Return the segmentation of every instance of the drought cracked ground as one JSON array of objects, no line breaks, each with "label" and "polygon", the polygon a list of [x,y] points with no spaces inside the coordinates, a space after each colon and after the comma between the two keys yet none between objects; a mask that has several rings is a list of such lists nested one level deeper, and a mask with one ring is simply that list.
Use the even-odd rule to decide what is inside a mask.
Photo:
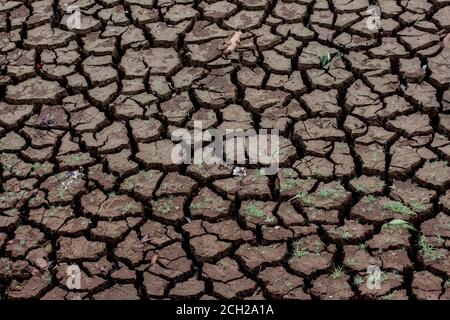
[{"label": "drought cracked ground", "polygon": [[[192,299],[197,298],[300,299],[450,299],[450,51],[441,41],[450,29],[450,0],[380,0],[382,29],[374,35],[366,26],[367,0],[204,0],[70,0],[12,1],[0,0],[0,299]],[[261,176],[257,166],[247,166],[247,176],[233,176],[230,165],[172,165],[170,133],[179,127],[191,128],[194,120],[202,120],[204,128],[277,128],[281,134],[281,168],[276,176]],[[71,4],[81,8],[81,28],[70,31],[64,9]],[[81,290],[67,288],[67,268],[71,264],[81,268]],[[238,48],[228,56],[222,56],[222,46],[236,29],[243,32]],[[380,289],[368,290],[366,269],[371,265],[381,268]],[[326,71],[321,65],[323,54],[343,52]]]}]

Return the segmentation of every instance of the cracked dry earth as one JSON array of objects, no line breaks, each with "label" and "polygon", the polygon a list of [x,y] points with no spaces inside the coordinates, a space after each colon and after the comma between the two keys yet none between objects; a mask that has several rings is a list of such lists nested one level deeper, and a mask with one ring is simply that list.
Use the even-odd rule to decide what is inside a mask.
[{"label": "cracked dry earth", "polygon": [[[368,0],[68,0],[12,1],[0,0],[0,299],[231,299],[449,299],[450,293],[450,51],[441,41],[450,30],[450,0],[380,0],[382,30],[374,35],[366,27]],[[280,129],[281,168],[276,176],[261,176],[257,166],[248,166],[246,177],[232,176],[233,166],[171,164],[171,132],[178,128],[192,128],[193,120],[203,120],[203,128]],[[77,5],[81,12],[81,29],[67,29],[66,5]],[[77,264],[81,270],[81,290],[67,288],[67,266]],[[238,49],[227,57],[222,56],[223,45],[236,29],[243,32]],[[367,266],[379,266],[381,288],[368,290]],[[319,64],[324,53],[343,53],[326,72]]]}]

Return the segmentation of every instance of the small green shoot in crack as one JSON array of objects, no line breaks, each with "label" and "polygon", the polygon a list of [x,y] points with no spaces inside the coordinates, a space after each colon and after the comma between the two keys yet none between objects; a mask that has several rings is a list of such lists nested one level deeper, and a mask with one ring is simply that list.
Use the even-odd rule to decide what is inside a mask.
[{"label": "small green shoot in crack", "polygon": [[321,241],[317,240],[313,242],[313,248],[314,252],[318,255],[320,255],[320,253],[323,248],[323,243]]},{"label": "small green shoot in crack", "polygon": [[300,248],[300,244],[298,242],[294,242],[293,245],[293,252],[291,257],[289,261],[290,262],[294,261],[296,259],[301,258],[307,255],[308,253],[308,251],[301,247]]},{"label": "small green shoot in crack", "polygon": [[128,203],[123,209],[122,212],[126,213],[130,213],[134,208],[134,205],[132,203]]},{"label": "small green shoot in crack", "polygon": [[420,213],[424,211],[425,211],[426,208],[425,205],[419,202],[412,202],[411,205],[411,209],[416,213]]},{"label": "small green shoot in crack", "polygon": [[344,267],[342,266],[335,266],[332,271],[331,276],[334,280],[342,277],[344,273],[343,271]]},{"label": "small green shoot in crack", "polygon": [[294,170],[290,168],[286,168],[284,171],[284,174],[289,177],[290,177],[294,176],[295,172]]},{"label": "small green shoot in crack", "polygon": [[442,259],[446,257],[446,253],[442,250],[434,248],[428,241],[428,240],[425,235],[422,235],[419,239],[418,243],[419,247],[419,252],[422,257],[425,261],[426,262],[435,262]]},{"label": "small green shoot in crack", "polygon": [[345,192],[347,191],[341,181],[336,181],[335,184],[336,189],[340,192]]},{"label": "small green shoot in crack", "polygon": [[313,199],[309,196],[308,195],[306,191],[302,191],[297,194],[297,195],[290,199],[290,201],[297,199],[299,199],[303,204],[307,205],[311,205],[313,203]]},{"label": "small green shoot in crack", "polygon": [[142,171],[141,170],[142,174],[147,181],[151,181],[153,179],[153,175],[152,172],[146,171]]},{"label": "small green shoot in crack", "polygon": [[243,208],[245,213],[256,218],[263,218],[265,215],[263,211],[258,208],[255,204],[249,204],[251,205],[247,205]]},{"label": "small green shoot in crack", "polygon": [[329,69],[331,65],[331,61],[333,60],[333,55],[328,52],[325,52],[320,59],[320,67],[323,69]]},{"label": "small green shoot in crack", "polygon": [[345,241],[346,241],[352,238],[353,236],[349,231],[345,230],[340,232],[340,238]]},{"label": "small green shoot in crack", "polygon": [[291,179],[287,179],[284,183],[281,184],[280,188],[280,192],[285,192],[290,190],[296,186],[299,185],[300,181],[298,179],[294,179],[290,178]]},{"label": "small green shoot in crack", "polygon": [[388,274],[385,272],[381,272],[380,275],[380,282],[383,283],[389,280],[389,274]]},{"label": "small green shoot in crack", "polygon": [[405,205],[402,203],[398,201],[390,201],[382,206],[384,207],[382,208],[390,210],[396,213],[398,213],[402,215],[416,215],[416,213],[410,209]]},{"label": "small green shoot in crack", "polygon": [[80,154],[75,154],[71,156],[70,161],[71,164],[76,164],[82,161],[84,157],[84,155]]},{"label": "small green shoot in crack", "polygon": [[227,210],[223,207],[221,206],[217,208],[217,212],[222,213],[223,213]]},{"label": "small green shoot in crack", "polygon": [[36,162],[32,164],[32,170],[35,171],[39,169],[42,165],[41,163],[37,162]]},{"label": "small green shoot in crack", "polygon": [[159,202],[155,201],[151,201],[152,206],[163,215],[165,215],[169,213],[172,209],[172,206],[167,202],[166,201],[168,200],[160,200]]},{"label": "small green shoot in crack", "polygon": [[165,215],[171,211],[171,206],[169,204],[165,203],[157,209],[163,214],[164,215]]},{"label": "small green shoot in crack", "polygon": [[408,222],[401,219],[394,219],[389,222],[384,224],[383,227],[384,228],[388,228],[398,230],[402,229],[406,230],[417,231],[412,224]]},{"label": "small green shoot in crack", "polygon": [[133,182],[129,180],[125,180],[124,182],[124,186],[125,190],[130,191],[134,189],[134,184]]},{"label": "small green shoot in crack", "polygon": [[445,289],[446,288],[449,288],[450,286],[450,279],[447,279],[444,284]]},{"label": "small green shoot in crack", "polygon": [[338,52],[331,54],[329,52],[325,52],[322,56],[321,58],[320,65],[322,69],[328,70],[330,67],[332,63],[333,59],[339,59],[343,56],[342,52]]},{"label": "small green shoot in crack", "polygon": [[443,245],[445,242],[445,241],[441,236],[439,232],[435,232],[434,236],[436,241],[439,245]]},{"label": "small green shoot in crack", "polygon": [[206,197],[204,200],[205,203],[207,204],[211,204],[213,201],[213,199],[209,197]]},{"label": "small green shoot in crack", "polygon": [[224,260],[220,260],[218,263],[218,265],[222,267],[223,269],[227,269],[228,267],[228,263]]},{"label": "small green shoot in crack", "polygon": [[354,258],[348,258],[350,259],[346,259],[344,262],[345,265],[349,267],[352,267],[356,265],[357,264],[357,260]]},{"label": "small green shoot in crack", "polygon": [[196,203],[192,203],[191,202],[190,207],[191,210],[195,210],[200,209],[201,205],[200,207],[200,204]]},{"label": "small green shoot in crack", "polygon": [[365,282],[364,278],[358,275],[356,276],[355,276],[354,280],[354,284],[359,287],[360,286]]},{"label": "small green shoot in crack", "polygon": [[58,196],[61,200],[62,199],[65,197],[65,190],[62,186],[61,188],[59,188],[58,192]]},{"label": "small green shoot in crack", "polygon": [[324,198],[328,198],[332,196],[333,196],[336,191],[337,190],[326,188],[321,190],[320,189],[319,195]]},{"label": "small green shoot in crack", "polygon": [[365,251],[367,249],[368,245],[365,241],[364,243],[361,243],[357,246],[359,246],[359,250]]}]

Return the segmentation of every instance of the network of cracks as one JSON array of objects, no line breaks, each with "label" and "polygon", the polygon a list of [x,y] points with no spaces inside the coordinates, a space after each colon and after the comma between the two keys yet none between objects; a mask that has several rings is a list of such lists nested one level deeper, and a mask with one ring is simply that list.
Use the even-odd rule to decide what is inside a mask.
[{"label": "network of cracks", "polygon": [[[367,0],[72,0],[0,1],[0,299],[8,299],[400,299],[450,299],[450,107],[450,50],[442,42],[450,28],[450,0],[382,0],[378,4]],[[180,128],[192,128],[195,120],[202,121],[203,129],[278,129],[280,133],[280,171],[274,176],[261,175],[258,165],[247,165],[245,175],[233,175],[233,165],[173,164],[171,133]],[[377,4],[383,13],[377,33],[367,28],[367,8]],[[230,55],[223,55],[223,44],[238,30],[243,32],[237,47]],[[80,267],[81,288],[68,287],[68,266]],[[372,290],[368,284],[367,267],[379,267],[380,287]],[[75,7],[81,18],[80,28],[71,29],[66,8]],[[327,69],[323,66],[324,55],[334,57]]]}]

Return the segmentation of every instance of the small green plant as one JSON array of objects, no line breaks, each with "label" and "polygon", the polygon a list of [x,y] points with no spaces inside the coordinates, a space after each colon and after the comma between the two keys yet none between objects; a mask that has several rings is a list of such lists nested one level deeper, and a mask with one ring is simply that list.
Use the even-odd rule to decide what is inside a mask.
[{"label": "small green plant", "polygon": [[428,240],[425,235],[422,235],[419,239],[418,243],[419,247],[419,252],[420,254],[426,262],[435,262],[441,259],[446,257],[446,255],[444,251],[434,248],[428,241]]},{"label": "small green plant", "polygon": [[221,213],[225,212],[226,209],[222,206],[221,206],[217,208],[217,212]]},{"label": "small green plant", "polygon": [[389,275],[385,272],[381,272],[380,275],[380,283],[383,283],[389,280]]},{"label": "small green plant", "polygon": [[372,203],[377,201],[377,197],[373,195],[368,195],[367,198],[368,202],[371,202]]},{"label": "small green plant", "polygon": [[440,245],[443,245],[445,241],[441,236],[439,232],[436,232],[435,234],[435,238],[436,242]]},{"label": "small green plant", "polygon": [[425,211],[426,208],[425,207],[422,203],[418,202],[417,203],[416,201],[411,203],[411,207],[412,211],[416,212],[414,213],[419,213]]},{"label": "small green plant", "polygon": [[293,251],[292,255],[290,259],[290,261],[292,261],[298,258],[301,258],[307,255],[308,253],[308,251],[301,247],[300,244],[301,243],[295,242],[293,244]]},{"label": "small green plant", "polygon": [[287,179],[284,183],[281,184],[280,188],[280,192],[283,192],[291,190],[293,188],[298,185],[300,181],[298,179],[294,179],[290,178],[291,179]]},{"label": "small green plant", "polygon": [[346,259],[344,262],[345,265],[349,267],[352,267],[356,265],[357,264],[357,260],[354,258],[349,258],[351,259]]},{"label": "small green plant", "polygon": [[142,174],[147,181],[151,181],[153,179],[153,175],[152,172],[146,171],[142,171]]},{"label": "small green plant", "polygon": [[365,281],[364,278],[358,275],[357,276],[356,275],[354,279],[354,283],[357,287],[358,286],[362,285]]},{"label": "small green plant", "polygon": [[134,209],[134,205],[132,203],[128,203],[123,209],[122,211],[125,213],[129,213]]},{"label": "small green plant", "polygon": [[346,230],[342,231],[341,230],[340,237],[341,239],[345,241],[351,239],[353,235],[348,231]]},{"label": "small green plant", "polygon": [[45,246],[41,246],[45,252],[50,253],[52,250],[53,249],[51,244],[46,244]]},{"label": "small green plant", "polygon": [[222,260],[221,259],[218,263],[218,265],[222,267],[223,269],[227,269],[228,265],[228,263],[226,261]]},{"label": "small green plant", "polygon": [[384,224],[383,227],[383,228],[402,229],[408,230],[417,231],[413,226],[412,224],[408,222],[401,219],[394,219],[389,222]]},{"label": "small green plant", "polygon": [[343,271],[344,267],[342,266],[335,266],[332,271],[331,276],[333,279],[337,279],[343,276],[344,272]]},{"label": "small green plant", "polygon": [[323,69],[325,69],[329,68],[330,62],[331,64],[332,57],[330,53],[328,52],[327,52],[323,54],[321,58],[320,65]]},{"label": "small green plant", "polygon": [[385,300],[392,300],[393,296],[391,292],[390,294],[388,294],[384,296],[380,297],[380,299]]},{"label": "small green plant", "polygon": [[319,195],[324,198],[329,198],[331,196],[335,193],[335,190],[334,189],[330,189],[327,188],[320,190]]},{"label": "small green plant", "polygon": [[336,187],[337,191],[342,192],[346,192],[346,190],[344,186],[341,181],[336,181],[335,184],[335,189]]},{"label": "small green plant", "polygon": [[405,205],[402,203],[398,201],[390,201],[382,206],[384,207],[382,208],[390,210],[396,213],[398,213],[402,215],[416,215],[416,213],[410,209]]},{"label": "small green plant", "polygon": [[322,250],[323,244],[321,241],[317,240],[313,242],[313,250],[316,254],[320,254],[321,250]]},{"label": "small green plant", "polygon": [[130,179],[129,181],[128,179],[124,181],[124,186],[125,190],[130,191],[134,189],[134,184]]},{"label": "small green plant", "polygon": [[291,199],[289,200],[291,201],[297,199],[299,199],[303,204],[307,205],[311,205],[313,203],[313,199],[309,196],[308,195],[306,191],[301,191],[295,196]]},{"label": "small green plant", "polygon": [[289,177],[292,177],[294,175],[295,171],[293,170],[294,169],[288,168],[284,170],[284,174]]},{"label": "small green plant", "polygon": [[157,201],[154,200],[150,202],[153,207],[157,210],[163,215],[165,215],[171,211],[172,209],[172,208],[171,204],[167,201],[171,198]]},{"label": "small green plant", "polygon": [[8,265],[4,265],[3,270],[5,272],[9,274],[13,273],[12,272],[12,269],[10,263],[6,264]]},{"label": "small green plant", "polygon": [[446,288],[450,287],[450,279],[447,279],[444,284],[445,289]]},{"label": "small green plant", "polygon": [[191,203],[190,205],[190,209],[192,210],[196,210],[200,208],[200,204],[196,203]]},{"label": "small green plant", "polygon": [[171,211],[171,206],[169,204],[165,203],[163,203],[159,208],[158,206],[158,210],[162,213],[161,214],[165,215]]},{"label": "small green plant", "polygon": [[71,156],[70,161],[73,165],[74,164],[78,163],[82,161],[84,157],[82,154],[75,154]]},{"label": "small green plant", "polygon": [[60,187],[58,191],[58,196],[61,200],[62,199],[65,197],[65,189],[62,187]]},{"label": "small green plant", "polygon": [[256,218],[263,218],[265,215],[263,211],[258,208],[255,204],[249,204],[251,205],[247,205],[243,208],[245,213],[252,216]]},{"label": "small green plant", "polygon": [[361,250],[365,251],[367,249],[368,245],[365,241],[364,243],[360,243],[359,246],[359,250]]},{"label": "small green plant", "polygon": [[204,200],[205,203],[207,204],[211,204],[213,201],[213,199],[209,197],[206,197]]}]

